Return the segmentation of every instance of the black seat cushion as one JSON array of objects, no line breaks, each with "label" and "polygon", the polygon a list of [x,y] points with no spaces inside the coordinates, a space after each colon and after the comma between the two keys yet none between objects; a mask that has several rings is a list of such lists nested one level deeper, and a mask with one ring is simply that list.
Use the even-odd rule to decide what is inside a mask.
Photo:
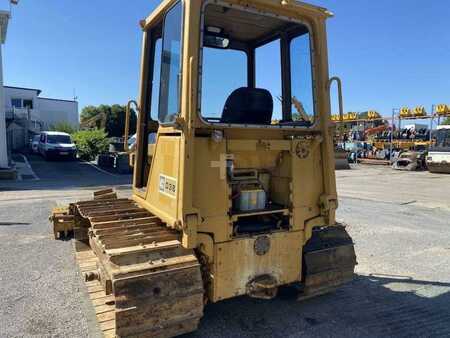
[{"label": "black seat cushion", "polygon": [[221,119],[221,123],[244,124],[270,124],[272,119],[273,109],[273,98],[269,91],[265,89],[241,87],[233,91],[227,99],[223,111]]}]

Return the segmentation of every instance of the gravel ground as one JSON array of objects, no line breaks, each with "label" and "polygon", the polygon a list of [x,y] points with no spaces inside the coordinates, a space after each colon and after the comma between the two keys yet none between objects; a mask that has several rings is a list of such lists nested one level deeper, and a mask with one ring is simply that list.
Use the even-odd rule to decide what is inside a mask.
[{"label": "gravel ground", "polygon": [[450,211],[450,175],[446,174],[433,174],[426,171],[409,172],[403,171],[393,170],[389,167],[381,166],[375,166],[353,165],[353,170],[341,170],[336,172],[338,190],[340,197],[351,197],[357,199],[388,202],[394,204],[406,204],[433,209],[439,208]]},{"label": "gravel ground", "polygon": [[80,337],[87,336],[88,328],[87,320],[83,312],[83,304],[80,300],[84,292],[80,277],[76,269],[70,241],[56,241],[52,238],[47,218],[52,205],[50,201],[32,202],[23,201],[14,207],[0,205],[0,276],[1,280],[0,297],[2,304],[0,308],[0,337],[40,336]]},{"label": "gravel ground", "polygon": [[[299,303],[287,291],[275,300],[265,301],[241,297],[206,306],[199,330],[188,337],[387,337],[411,337],[450,336],[450,209],[444,208],[429,208],[432,194],[426,196],[427,204],[405,204],[402,198],[385,199],[369,186],[364,187],[365,194],[354,196],[361,185],[351,185],[359,180],[349,178],[352,172],[347,172],[337,181],[345,190],[340,199],[339,219],[349,224],[348,230],[355,241],[358,260],[356,280],[334,293]],[[58,191],[34,189],[16,191],[11,187],[0,195],[0,297],[2,303],[0,310],[0,337],[95,337],[98,332],[89,319],[84,286],[75,266],[71,242],[52,240],[50,224],[47,219],[50,210],[58,201],[89,196],[93,187],[79,189],[62,187]],[[448,189],[440,183],[432,189]],[[361,170],[354,173],[359,177],[365,173]],[[443,180],[428,180],[437,183]]]}]

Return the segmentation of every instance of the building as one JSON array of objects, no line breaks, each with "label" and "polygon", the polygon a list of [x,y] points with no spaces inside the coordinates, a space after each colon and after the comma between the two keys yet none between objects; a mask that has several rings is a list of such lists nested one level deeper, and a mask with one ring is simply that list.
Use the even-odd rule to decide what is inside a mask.
[{"label": "building", "polygon": [[9,167],[8,154],[7,150],[6,137],[6,132],[5,107],[3,94],[3,73],[2,50],[2,46],[5,42],[6,38],[8,23],[10,16],[9,12],[5,11],[0,11],[0,169]]},{"label": "building", "polygon": [[17,150],[27,146],[30,138],[41,131],[51,129],[52,126],[61,123],[66,123],[76,128],[79,126],[78,102],[73,100],[66,100],[41,97],[41,89],[4,86],[3,92],[6,117],[7,143],[10,150]]}]

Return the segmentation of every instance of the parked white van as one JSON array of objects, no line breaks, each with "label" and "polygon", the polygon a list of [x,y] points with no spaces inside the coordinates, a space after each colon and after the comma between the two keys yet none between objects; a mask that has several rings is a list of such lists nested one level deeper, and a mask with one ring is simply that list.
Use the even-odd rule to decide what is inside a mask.
[{"label": "parked white van", "polygon": [[49,131],[41,132],[38,146],[39,152],[45,159],[56,158],[65,157],[63,158],[75,159],[76,155],[76,147],[72,140],[70,135],[66,133],[61,132]]}]

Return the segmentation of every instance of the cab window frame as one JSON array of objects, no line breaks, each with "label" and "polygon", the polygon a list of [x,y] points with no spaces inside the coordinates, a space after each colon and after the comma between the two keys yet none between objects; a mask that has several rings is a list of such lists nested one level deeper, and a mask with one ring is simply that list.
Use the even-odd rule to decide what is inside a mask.
[{"label": "cab window frame", "polygon": [[[318,103],[317,99],[318,95],[317,79],[319,75],[316,66],[318,54],[316,52],[314,39],[316,32],[312,23],[306,20],[301,20],[291,17],[281,16],[262,10],[256,10],[246,7],[238,5],[230,5],[219,0],[205,0],[202,6],[200,25],[200,33],[198,67],[201,70],[203,66],[203,52],[204,44],[206,7],[209,5],[215,5],[237,9],[241,11],[248,12],[264,16],[274,17],[289,22],[295,23],[299,25],[297,28],[290,32],[276,33],[261,41],[253,45],[251,49],[242,49],[247,53],[248,59],[247,73],[248,75],[247,85],[255,87],[256,80],[255,53],[256,49],[275,40],[280,39],[280,53],[283,54],[282,49],[285,48],[284,53],[288,55],[288,62],[287,67],[283,65],[283,55],[281,57],[282,76],[283,100],[285,100],[285,81],[286,75],[289,79],[287,86],[289,94],[292,89],[292,82],[290,78],[292,73],[290,56],[291,52],[290,47],[292,40],[304,34],[308,34],[309,38],[310,59],[311,67],[312,92],[314,115],[314,119],[310,126],[269,124],[271,125],[253,124],[233,124],[207,121],[202,114],[201,106],[202,96],[202,72],[198,71],[197,115],[198,119],[205,125],[209,127],[232,128],[255,128],[259,129],[306,130],[311,131],[319,128],[320,113],[318,107]],[[289,113],[291,121],[292,119],[292,98],[288,97],[288,103],[282,104],[283,109],[282,113],[283,117],[285,116],[284,105],[289,106]],[[299,35],[298,31],[303,28],[307,31]],[[284,47],[282,40],[287,42]],[[286,72],[283,71],[283,67],[286,67]]]},{"label": "cab window frame", "polygon": [[[201,120],[208,124],[213,124],[215,125],[221,122],[209,122],[207,118],[214,118],[202,115],[202,109],[204,108],[202,104],[203,103],[202,99],[203,95],[203,65],[204,57],[203,48],[206,48],[220,50],[230,50],[244,53],[244,56],[246,60],[246,66],[245,64],[246,72],[246,78],[245,82],[248,87],[251,82],[251,77],[252,71],[250,65],[250,50],[246,49],[241,46],[232,45],[232,47],[224,49],[216,47],[208,46],[204,46],[202,40],[201,42],[200,53],[201,57],[199,58],[201,66],[199,67],[198,76],[198,107],[197,111],[199,116]],[[222,103],[225,104],[225,101]]]},{"label": "cab window frame", "polygon": [[293,85],[292,77],[293,73],[292,62],[292,51],[291,47],[294,40],[306,34],[308,35],[309,39],[309,51],[311,79],[312,98],[312,102],[313,116],[314,120],[310,127],[306,128],[310,128],[317,123],[320,116],[318,109],[317,94],[318,96],[317,90],[316,71],[316,67],[315,63],[316,55],[313,43],[312,29],[306,25],[304,26],[308,29],[307,33],[301,34],[289,34],[287,41],[287,50],[286,52],[289,56],[289,65],[288,72],[290,93],[291,95],[289,99],[291,112],[291,119],[292,117],[292,105],[293,107],[292,99]]},{"label": "cab window frame", "polygon": [[[177,117],[180,117],[182,114],[182,97],[183,71],[184,49],[184,37],[185,32],[184,28],[185,22],[185,2],[182,0],[178,0],[171,5],[165,12],[162,19],[161,44],[161,66],[159,71],[160,73],[159,77],[160,81],[158,97],[158,115],[158,122],[160,126],[164,127],[168,127],[175,126],[177,122]],[[177,111],[175,117],[172,121],[161,121],[160,118],[161,93],[162,73],[163,62],[164,48],[164,40],[166,24],[167,15],[178,5],[182,6],[181,7],[180,37],[180,51],[179,70],[179,74],[177,77],[178,81],[177,85],[178,89],[177,98]],[[156,39],[155,42],[156,45]]]},{"label": "cab window frame", "polygon": [[[158,28],[158,26],[162,25],[162,21],[153,27],[148,29],[146,32],[148,34],[147,41],[149,48],[149,53],[146,60],[147,65],[145,77],[145,88],[143,92],[145,96],[145,114],[146,116],[145,123],[152,122],[160,124],[158,113],[159,113],[159,103],[161,63],[160,65],[157,69],[157,57],[161,58],[162,44],[162,35],[154,32],[162,28]],[[160,49],[158,53],[157,43],[160,42]],[[156,82],[152,81],[155,79],[155,74],[157,77]]]},{"label": "cab window frame", "polygon": [[[156,60],[162,56],[162,45],[159,51],[157,45],[158,41],[162,41],[163,22],[166,15],[172,6],[169,9],[144,28],[144,36],[142,44],[141,65],[141,75],[139,91],[139,101],[140,108],[137,115],[138,126],[136,130],[136,137],[135,142],[137,150],[135,154],[137,162],[143,164],[135,166],[135,179],[133,182],[133,188],[140,189],[146,186],[145,166],[147,162],[148,146],[148,135],[151,133],[157,133],[161,124],[158,118],[160,87],[159,79],[161,71],[161,65],[158,66]],[[155,111],[151,110],[154,106]],[[153,82],[154,79],[158,81]]]}]

